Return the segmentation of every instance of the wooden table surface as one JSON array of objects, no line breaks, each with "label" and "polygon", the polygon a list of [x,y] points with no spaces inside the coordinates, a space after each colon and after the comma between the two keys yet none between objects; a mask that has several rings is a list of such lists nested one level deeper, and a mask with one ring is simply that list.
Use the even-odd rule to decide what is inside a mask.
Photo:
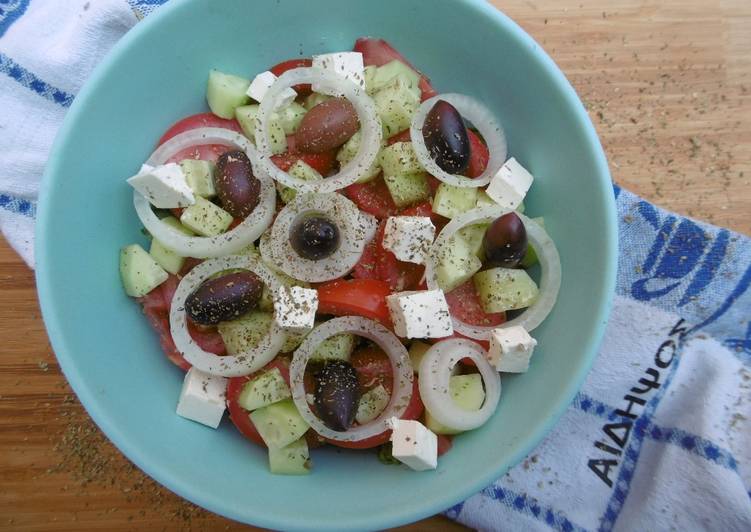
[{"label": "wooden table surface", "polygon": [[[603,140],[615,182],[664,207],[746,233],[751,233],[751,15],[750,0],[494,0],[495,4],[518,22],[550,53],[581,95]],[[40,318],[32,273],[3,242],[0,246],[0,335],[3,339],[0,360],[0,528],[30,530],[178,530],[231,530],[250,529],[192,506],[151,481],[119,454],[87,417],[60,372]],[[406,527],[402,530],[461,529],[439,516]]]}]

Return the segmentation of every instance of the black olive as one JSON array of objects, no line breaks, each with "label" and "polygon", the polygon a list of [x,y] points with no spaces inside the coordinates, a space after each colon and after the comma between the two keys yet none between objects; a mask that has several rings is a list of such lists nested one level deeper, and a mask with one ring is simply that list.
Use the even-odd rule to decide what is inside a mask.
[{"label": "black olive", "polygon": [[224,152],[217,160],[214,178],[215,186],[222,207],[234,217],[243,219],[253,211],[260,201],[261,182],[253,175],[250,161],[245,153],[239,150]]},{"label": "black olive", "polygon": [[248,312],[257,306],[263,290],[263,283],[253,272],[244,271],[227,274],[208,280],[202,284],[185,299],[185,310],[188,316],[193,322],[203,325],[215,325],[223,321],[228,321]]},{"label": "black olive", "polygon": [[290,242],[294,250],[302,257],[311,260],[319,260],[330,256],[338,249],[340,242],[340,236],[338,226],[328,219],[322,216],[311,216],[303,219],[292,227],[290,237]]},{"label": "black olive", "polygon": [[524,258],[527,248],[527,234],[523,223],[515,212],[510,212],[494,220],[486,231],[483,241],[484,252],[489,265],[510,268],[516,268]]},{"label": "black olive", "polygon": [[314,374],[315,386],[315,404],[318,416],[330,429],[337,431],[346,431],[351,427],[354,421],[360,398],[360,390],[356,370],[349,362],[338,360],[328,362]]},{"label": "black olive", "polygon": [[465,171],[469,164],[471,153],[470,143],[467,129],[459,112],[454,106],[447,102],[440,100],[431,108],[426,117],[423,128],[423,135],[427,149],[438,166],[447,173],[458,174]]}]

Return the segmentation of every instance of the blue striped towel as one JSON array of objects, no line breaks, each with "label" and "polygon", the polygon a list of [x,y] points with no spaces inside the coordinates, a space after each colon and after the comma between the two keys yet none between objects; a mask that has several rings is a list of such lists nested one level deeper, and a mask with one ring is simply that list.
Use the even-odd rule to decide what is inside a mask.
[{"label": "blue striped towel", "polygon": [[[492,485],[446,512],[449,517],[480,530],[623,530],[751,530],[751,240],[743,236],[671,214],[615,186],[620,223],[621,255],[615,304],[601,352],[580,393],[552,432],[525,460]],[[78,0],[68,2],[63,13],[45,1],[0,0],[0,142],[4,148],[0,156],[0,226],[7,239],[28,263],[33,267],[32,241],[38,183],[53,136],[73,98],[93,66],[123,33],[149,12],[163,0]]]}]

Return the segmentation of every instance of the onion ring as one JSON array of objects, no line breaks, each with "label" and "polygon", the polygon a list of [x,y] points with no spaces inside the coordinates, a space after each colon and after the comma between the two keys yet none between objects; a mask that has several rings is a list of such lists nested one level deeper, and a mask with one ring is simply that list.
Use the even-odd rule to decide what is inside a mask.
[{"label": "onion ring", "polygon": [[273,359],[281,349],[287,336],[274,320],[271,324],[269,332],[262,338],[258,345],[234,356],[221,356],[205,351],[199,347],[188,331],[185,304],[186,298],[207,279],[215,273],[230,269],[244,269],[252,272],[259,277],[272,293],[280,290],[280,284],[276,276],[259,260],[247,255],[234,255],[205,261],[195,267],[181,280],[173,297],[170,312],[170,328],[176,348],[197,369],[213,375],[228,377],[244,376],[259,370]]},{"label": "onion ring", "polygon": [[[211,237],[187,236],[176,229],[161,222],[152,209],[148,200],[139,193],[134,190],[134,207],[144,227],[167,248],[183,256],[199,258],[208,258],[235,253],[255,241],[272,222],[276,203],[276,190],[271,179],[263,175],[256,175],[261,184],[260,199],[259,204],[237,227],[225,233]],[[162,164],[175,154],[189,147],[207,144],[221,144],[243,150],[251,160],[255,157],[255,149],[245,137],[233,131],[221,128],[198,128],[179,134],[162,144],[145,163],[153,167]]]},{"label": "onion ring", "polygon": [[[474,429],[484,424],[495,412],[501,393],[501,383],[499,374],[487,360],[485,350],[475,342],[465,339],[457,338],[441,341],[435,344],[426,352],[420,364],[419,373],[419,385],[420,395],[425,407],[438,422],[454,430],[463,431]],[[485,399],[480,409],[473,411],[461,409],[451,398],[449,387],[452,368],[463,358],[470,358],[476,365],[483,379],[485,391]]]},{"label": "onion ring", "polygon": [[[487,185],[504,164],[507,154],[507,143],[502,126],[495,119],[492,114],[483,104],[465,95],[454,93],[448,93],[435,96],[423,102],[414,115],[410,129],[410,136],[417,158],[426,171],[441,181],[450,185],[467,188],[480,187]],[[438,101],[446,101],[452,105],[479,130],[487,144],[490,155],[486,168],[480,176],[473,178],[450,174],[441,169],[431,156],[424,139],[423,132],[424,123],[428,113]]]},{"label": "onion ring", "polygon": [[[382,325],[372,320],[356,316],[346,316],[332,319],[323,323],[311,331],[294,354],[289,370],[292,396],[298,410],[307,423],[321,436],[328,439],[345,442],[355,442],[380,434],[389,429],[388,422],[391,417],[401,417],[406,410],[411,398],[412,390],[413,372],[408,352],[396,336]],[[311,410],[306,399],[304,384],[304,376],[306,365],[320,343],[330,337],[342,333],[347,333],[362,336],[375,342],[389,357],[393,373],[393,391],[387,406],[376,419],[366,424],[353,427],[343,432],[335,431],[327,427]]]}]

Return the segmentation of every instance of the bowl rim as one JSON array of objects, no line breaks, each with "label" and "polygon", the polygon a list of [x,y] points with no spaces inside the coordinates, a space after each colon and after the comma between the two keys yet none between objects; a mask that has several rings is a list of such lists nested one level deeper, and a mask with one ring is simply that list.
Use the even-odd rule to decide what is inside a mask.
[{"label": "bowl rim", "polygon": [[[52,286],[50,260],[47,243],[52,237],[48,222],[53,206],[47,198],[55,176],[59,173],[68,138],[75,127],[88,99],[119,57],[127,53],[132,43],[180,9],[187,9],[194,0],[172,0],[135,25],[118,41],[94,70],[74,100],[57,134],[41,181],[35,233],[36,275],[37,291],[43,318],[50,341],[63,373],[91,418],[113,444],[131,461],[149,476],[174,493],[210,511],[237,521],[263,527],[288,530],[311,528],[317,524],[308,518],[291,515],[266,515],[262,512],[246,508],[241,511],[203,493],[199,486],[186,485],[172,478],[171,474],[139,447],[115,424],[109,420],[107,414],[98,404],[94,390],[79,373],[72,361],[65,332],[61,326],[50,295]],[[605,264],[598,288],[603,295],[593,309],[601,318],[581,350],[584,356],[575,374],[530,433],[525,444],[519,446],[518,450],[480,476],[466,482],[462,487],[416,506],[405,508],[391,508],[386,512],[365,516],[356,523],[324,524],[330,530],[383,529],[401,525],[434,515],[467,498],[489,485],[531,452],[555,425],[573,400],[591,367],[604,334],[615,292],[618,250],[617,217],[611,177],[606,157],[595,129],[583,104],[567,78],[537,42],[509,17],[485,0],[456,0],[467,9],[474,10],[493,21],[500,31],[508,32],[512,38],[531,49],[533,59],[551,78],[552,83],[574,113],[576,122],[586,137],[587,152],[593,153],[598,186],[597,191],[607,213],[602,228],[605,235]]]}]

